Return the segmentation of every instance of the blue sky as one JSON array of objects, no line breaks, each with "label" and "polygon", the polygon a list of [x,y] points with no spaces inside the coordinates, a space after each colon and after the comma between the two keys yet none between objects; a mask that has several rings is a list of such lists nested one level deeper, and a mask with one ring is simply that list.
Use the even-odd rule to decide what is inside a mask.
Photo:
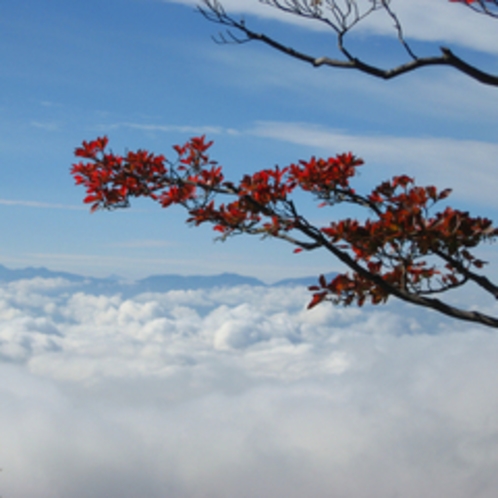
[{"label": "blue sky", "polygon": [[[419,498],[495,498],[498,485],[498,335],[476,324],[450,319],[393,300],[383,307],[345,308],[325,304],[308,311],[309,292],[303,287],[236,286],[137,294],[104,294],[90,282],[38,277],[0,283],[0,494],[6,498],[165,498],[265,498],[276,497]],[[141,147],[169,155],[172,145],[204,132],[216,142],[212,154],[226,167],[227,177],[303,158],[352,150],[366,160],[358,185],[367,188],[400,171],[417,177],[421,183],[453,188],[452,205],[497,219],[496,184],[498,90],[484,87],[448,69],[427,69],[387,83],[358,73],[316,70],[256,44],[217,45],[209,38],[220,29],[195,13],[194,4],[146,0],[29,0],[0,3],[0,173],[1,264],[12,267],[39,266],[97,276],[117,274],[134,279],[157,273],[210,274],[232,271],[269,281],[341,269],[326,253],[295,254],[283,243],[244,238],[214,244],[211,229],[186,227],[181,209],[166,211],[143,199],[127,211],[89,213],[69,174],[73,151],[81,142],[106,133],[115,152]],[[426,55],[446,42],[458,53],[498,74],[498,50],[493,23],[445,0],[392,0],[416,49]],[[260,28],[321,54],[334,47],[329,35],[252,1],[227,0],[227,6]],[[350,42],[366,56],[383,63],[400,59],[388,22],[377,16],[368,20]],[[464,290],[453,298],[461,305],[497,316],[498,303]],[[299,205],[318,224],[349,212],[329,213],[300,196]],[[493,262],[488,274],[497,277],[497,248],[487,245],[480,256]]]},{"label": "blue sky", "polygon": [[[216,142],[211,154],[224,165],[228,176],[309,157],[352,150],[367,161],[358,184],[368,187],[395,173],[406,172],[424,183],[455,187],[452,204],[496,219],[495,168],[498,103],[494,89],[483,87],[449,69],[427,69],[390,82],[377,81],[358,73],[315,69],[254,43],[240,46],[215,44],[210,37],[220,29],[195,12],[195,5],[149,0],[26,1],[4,3],[0,8],[1,38],[0,155],[1,263],[11,267],[40,266],[98,276],[114,273],[133,278],[155,273],[208,274],[231,271],[258,277],[268,281],[340,269],[325,253],[292,255],[292,248],[282,243],[244,238],[214,244],[212,230],[187,228],[182,210],[165,211],[149,201],[136,202],[129,211],[90,214],[81,202],[85,192],[75,187],[69,174],[73,150],[83,141],[107,133],[116,152],[140,147],[171,155],[171,146],[203,132]],[[398,0],[399,12],[417,49],[427,54],[443,43],[493,71],[497,67],[490,20],[471,14],[464,7],[444,2],[424,1],[415,8],[412,2]],[[254,2],[231,1],[226,6],[245,15],[254,26],[320,54],[335,44],[330,34],[279,16],[274,10]],[[399,59],[399,51],[384,20],[374,18],[350,40],[367,56],[383,62]],[[306,199],[302,199],[304,209],[321,222],[332,216],[322,210],[314,211]],[[495,251],[486,246],[486,255],[492,258]]]}]

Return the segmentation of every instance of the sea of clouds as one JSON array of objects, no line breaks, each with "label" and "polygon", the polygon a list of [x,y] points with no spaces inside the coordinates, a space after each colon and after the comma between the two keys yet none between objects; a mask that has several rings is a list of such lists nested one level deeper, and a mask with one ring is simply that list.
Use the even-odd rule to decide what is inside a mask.
[{"label": "sea of clouds", "polygon": [[435,314],[396,304],[382,308],[339,308],[326,304],[308,311],[309,292],[304,288],[247,286],[142,294],[131,297],[86,292],[63,278],[36,278],[0,284],[0,495],[4,498],[164,498],[331,498],[449,497],[454,498],[495,498],[498,481],[498,332],[480,326],[441,319]]}]

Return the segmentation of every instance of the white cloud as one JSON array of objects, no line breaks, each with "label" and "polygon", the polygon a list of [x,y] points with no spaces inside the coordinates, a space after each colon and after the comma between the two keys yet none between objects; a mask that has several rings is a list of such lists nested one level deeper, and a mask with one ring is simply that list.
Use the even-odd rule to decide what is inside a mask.
[{"label": "white cloud", "polygon": [[60,124],[56,122],[49,122],[31,121],[30,125],[36,128],[51,132],[60,130]]},{"label": "white cloud", "polygon": [[[412,40],[449,43],[493,54],[497,53],[495,38],[495,19],[488,16],[478,15],[461,5],[453,4],[447,1],[419,0],[415,3],[411,0],[393,0],[390,5],[400,20],[406,39]],[[220,2],[227,12],[236,16],[245,14],[292,24],[311,30],[329,30],[325,24],[287,13],[267,5],[263,2],[252,0],[224,0]],[[352,32],[361,35],[373,33],[396,38],[397,34],[393,27],[393,21],[387,13],[381,10],[365,18],[355,26]],[[370,5],[369,0],[359,0],[357,4],[361,13],[366,12]],[[177,0],[178,3],[199,5],[203,3],[193,0]],[[252,22],[248,25],[258,33],[257,22]],[[328,13],[326,7],[323,12]],[[172,0],[163,0],[168,3]],[[333,20],[332,15],[328,16]]]},{"label": "white cloud", "polygon": [[168,133],[180,133],[202,135],[215,135],[223,133],[230,134],[237,134],[236,130],[229,128],[224,128],[220,126],[210,125],[202,126],[182,125],[164,124],[166,125],[156,124],[121,122],[123,123],[116,123],[112,124],[100,125],[97,127],[106,130],[122,128],[130,128],[144,132],[155,133],[153,132]]},{"label": "white cloud", "polygon": [[474,140],[460,140],[452,138],[413,137],[356,135],[307,123],[269,122],[260,122],[252,132],[260,136],[312,147],[315,155],[317,148],[332,155],[343,152],[352,151],[365,160],[367,166],[371,164],[382,166],[382,174],[397,174],[406,173],[415,177],[420,184],[434,184],[440,188],[454,188],[452,198],[464,199],[474,203],[494,206],[496,198],[496,189],[494,184],[488,180],[495,175],[496,161],[498,154],[498,144]]},{"label": "white cloud", "polygon": [[75,210],[88,210],[88,208],[81,206],[69,205],[54,203],[49,203],[36,201],[24,200],[0,199],[0,205],[26,207],[40,209],[38,208],[47,209],[52,209]]},{"label": "white cloud", "polygon": [[305,289],[248,287],[146,294],[131,298],[73,293],[65,280],[38,281],[2,285],[0,296],[0,342],[3,361],[0,365],[0,439],[1,491],[3,496],[40,498],[135,497],[265,497],[275,496],[323,498],[333,496],[364,498],[439,496],[493,498],[498,484],[498,423],[495,415],[498,407],[498,336],[492,331],[460,322],[451,322],[401,305],[365,310],[320,306],[309,312],[304,308],[309,296]]},{"label": "white cloud", "polygon": [[[453,4],[448,1],[419,0],[415,2],[408,0],[392,0],[391,7],[401,22],[406,39],[449,43],[478,50],[489,53],[497,54],[496,45],[493,41],[495,37],[496,20],[487,16],[478,15],[461,5]],[[366,18],[363,26],[359,25],[359,29],[385,35],[393,34],[392,21],[385,15]]]},{"label": "white cloud", "polygon": [[108,245],[113,247],[136,248],[161,248],[168,247],[174,244],[173,242],[164,240],[146,239],[144,240],[140,239],[131,240],[122,242],[117,242],[109,243]]}]

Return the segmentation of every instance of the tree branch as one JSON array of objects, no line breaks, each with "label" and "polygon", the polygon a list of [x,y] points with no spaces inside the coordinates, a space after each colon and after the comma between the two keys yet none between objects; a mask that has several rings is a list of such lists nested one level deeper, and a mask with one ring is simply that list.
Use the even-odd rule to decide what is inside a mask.
[{"label": "tree branch", "polygon": [[373,282],[387,293],[409,303],[429,308],[451,317],[466,321],[475,322],[491,327],[498,328],[498,318],[475,311],[469,311],[460,309],[443,302],[438,299],[425,297],[411,293],[398,287],[392,285],[378,275],[372,273],[360,265],[354,258],[331,243],[314,227],[308,224],[302,223],[302,217],[296,225],[296,228],[313,240],[320,246],[325,248],[352,270],[367,279]]},{"label": "tree branch", "polygon": [[[243,233],[279,238],[305,250],[325,249],[354,272],[351,279],[348,274],[339,275],[328,284],[320,277],[321,290],[313,297],[312,304],[336,295],[337,301],[348,305],[355,299],[360,306],[368,297],[375,304],[386,301],[391,295],[406,302],[432,309],[451,317],[498,328],[498,318],[475,311],[467,311],[428,296],[458,287],[471,279],[496,298],[498,294],[498,288],[485,277],[476,274],[469,269],[471,265],[480,267],[478,260],[466,250],[482,241],[497,238],[498,232],[487,218],[474,218],[465,213],[449,208],[429,219],[428,208],[447,196],[447,189],[439,192],[433,187],[416,187],[413,179],[403,175],[382,183],[368,195],[358,195],[349,185],[349,179],[364,162],[351,154],[342,154],[327,160],[312,158],[284,168],[275,167],[244,176],[237,186],[225,180],[218,162],[210,160],[206,152],[213,142],[206,143],[203,137],[193,138],[182,147],[175,146],[179,158],[172,162],[144,151],[130,152],[124,157],[104,153],[108,140],[104,137],[84,144],[74,154],[87,160],[73,165],[72,170],[76,183],[85,186],[88,194],[83,201],[92,204],[92,210],[129,207],[129,198],[147,196],[158,202],[165,208],[174,204],[182,205],[189,213],[188,223],[198,225],[208,222],[225,238]],[[343,202],[362,206],[374,212],[378,220],[361,222],[349,219],[333,222],[327,227],[315,226],[299,213],[289,196],[297,187],[332,205]],[[429,267],[421,259],[435,255],[448,264],[449,273],[443,274],[434,266]],[[232,197],[233,201],[226,203],[214,203],[217,195]],[[442,275],[435,289],[430,283]]]},{"label": "tree branch", "polygon": [[478,275],[467,268],[460,262],[449,256],[443,252],[437,249],[433,249],[434,254],[435,254],[447,262],[458,270],[459,272],[470,280],[474,281],[475,283],[498,299],[498,287],[494,284],[486,277],[482,275]]},{"label": "tree branch", "polygon": [[[388,294],[412,304],[429,308],[456,319],[472,322],[476,322],[488,326],[498,328],[498,318],[480,312],[464,310],[448,304],[438,299],[426,297],[420,293],[415,293],[391,284],[379,275],[373,273],[361,265],[351,256],[336,245],[327,240],[319,229],[312,225],[301,215],[297,211],[292,201],[287,201],[291,212],[293,228],[305,235],[314,242],[306,242],[295,238],[285,233],[265,234],[284,240],[305,250],[313,250],[319,248],[325,248],[354,272],[374,283]],[[463,281],[451,286],[447,289],[461,286],[469,279],[473,280],[490,293],[498,298],[498,288],[485,277],[475,274],[453,259],[438,251],[434,251],[434,253],[455,266],[464,276]],[[289,222],[289,220],[282,218],[278,212],[260,204],[252,198],[248,198],[255,208],[269,217],[274,216],[279,218],[283,222]],[[254,230],[250,229],[246,230],[242,229],[240,233],[260,234],[265,231],[259,229]]]},{"label": "tree branch", "polygon": [[[346,60],[342,60],[325,56],[315,56],[285,45],[273,38],[263,33],[259,33],[249,28],[243,20],[238,21],[227,14],[222,5],[216,0],[204,0],[205,8],[198,7],[199,12],[210,21],[227,26],[229,35],[234,43],[242,43],[253,40],[261,42],[291,57],[308,63],[316,67],[324,66],[347,69],[354,69],[381,79],[388,80],[421,68],[431,66],[449,66],[483,84],[494,86],[498,86],[498,76],[481,70],[458,57],[447,47],[440,47],[441,55],[426,57],[417,57],[406,42],[404,38],[399,21],[387,4],[383,3],[384,8],[395,21],[395,28],[398,34],[398,39],[413,60],[388,69],[384,69],[366,62],[349,53],[342,44],[344,36],[358,20],[342,26],[331,23],[328,19],[321,17],[317,14],[313,15],[301,10],[287,8],[276,1],[271,1],[271,4],[282,10],[304,17],[311,18],[325,22],[335,30],[340,52],[345,56]],[[244,34],[245,38],[238,38],[230,32],[232,28]],[[224,36],[220,34],[220,42],[228,43]],[[358,19],[364,18],[364,14]]]}]

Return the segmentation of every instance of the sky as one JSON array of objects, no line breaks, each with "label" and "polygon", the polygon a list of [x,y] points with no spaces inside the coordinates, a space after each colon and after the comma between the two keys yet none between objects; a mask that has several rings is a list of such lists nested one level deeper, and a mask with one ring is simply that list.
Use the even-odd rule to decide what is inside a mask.
[{"label": "sky", "polygon": [[[269,281],[339,270],[341,266],[326,254],[315,253],[294,255],[290,246],[277,241],[242,238],[218,243],[209,227],[194,229],[186,225],[182,209],[162,210],[158,205],[143,199],[127,211],[90,213],[82,203],[84,189],[75,186],[69,172],[75,148],[84,140],[109,135],[111,149],[118,153],[140,148],[175,157],[172,147],[202,133],[214,141],[212,157],[221,163],[227,176],[236,180],[248,171],[351,150],[366,161],[357,186],[365,191],[397,173],[413,175],[419,183],[453,188],[452,205],[483,215],[495,217],[494,159],[497,155],[495,90],[476,83],[450,69],[425,69],[385,83],[359,73],[312,67],[275,52],[260,44],[217,44],[211,39],[223,28],[206,20],[195,10],[195,3],[176,3],[154,0],[25,1],[4,3],[0,7],[1,38],[0,155],[0,198],[2,243],[0,263],[10,267],[41,266],[93,276],[119,275],[131,279],[159,273],[214,274],[229,270]],[[396,5],[407,36],[421,55],[437,53],[439,45],[448,44],[458,54],[493,72],[497,64],[492,21],[450,2],[396,0]],[[253,1],[231,1],[226,7],[281,40],[320,55],[334,55],[335,40],[328,31]],[[383,65],[404,58],[385,18],[375,14],[360,24],[350,43],[368,60]],[[299,198],[300,208],[318,223],[326,224],[330,217],[348,213],[317,210],[311,198]]]},{"label": "sky", "polygon": [[[341,308],[325,304],[308,311],[309,292],[303,287],[237,286],[130,295],[125,291],[105,294],[63,278],[35,278],[0,283],[0,495],[4,498],[234,498],[306,497],[381,498],[495,498],[498,481],[498,335],[490,328],[452,320],[394,301],[383,307]],[[326,253],[292,253],[293,248],[277,241],[241,238],[215,243],[210,228],[189,228],[180,209],[165,210],[144,199],[123,211],[90,213],[69,173],[79,143],[106,134],[115,153],[141,148],[174,157],[172,146],[202,133],[215,142],[211,154],[224,166],[227,177],[240,178],[245,172],[350,150],[367,161],[358,180],[358,189],[368,189],[397,173],[414,175],[420,183],[453,188],[452,206],[497,219],[495,168],[498,105],[495,91],[446,68],[425,69],[385,83],[355,72],[315,69],[257,44],[229,45],[212,42],[219,29],[196,12],[195,3],[154,0],[27,0],[0,4],[0,154],[1,264],[11,268],[41,266],[96,277],[116,275],[131,279],[166,273],[209,275],[232,271],[268,282],[341,270]],[[466,7],[441,0],[392,0],[414,49],[427,56],[447,44],[459,55],[498,74],[492,20],[470,13]],[[327,31],[253,1],[229,0],[226,8],[259,29],[319,55],[334,54],[334,41]],[[368,60],[385,64],[402,60],[388,20],[376,15],[366,19],[349,42]],[[498,316],[498,305],[469,289],[452,297],[454,303]],[[317,210],[312,200],[299,196],[299,207],[318,224],[348,212]],[[491,263],[486,272],[497,277],[497,248],[486,244],[478,254]]]}]

